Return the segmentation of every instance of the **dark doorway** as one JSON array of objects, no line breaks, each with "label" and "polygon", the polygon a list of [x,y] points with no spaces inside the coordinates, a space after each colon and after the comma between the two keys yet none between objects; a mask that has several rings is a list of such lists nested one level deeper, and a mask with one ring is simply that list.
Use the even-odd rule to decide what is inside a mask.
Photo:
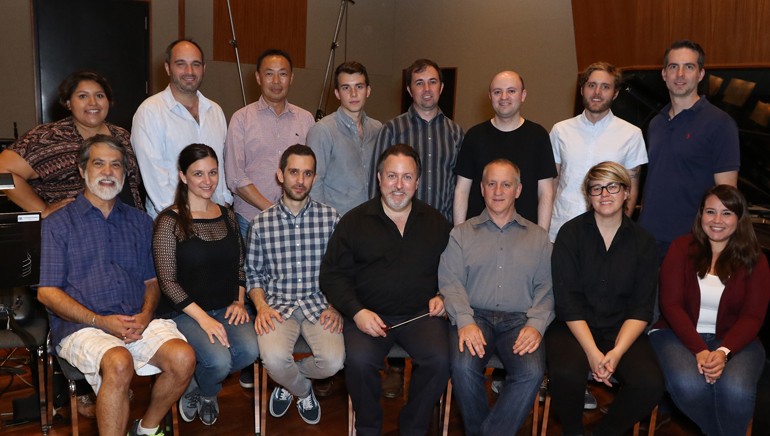
[{"label": "dark doorway", "polygon": [[34,5],[40,104],[38,116],[42,122],[55,121],[69,115],[58,103],[58,86],[65,77],[75,71],[85,69],[94,70],[105,76],[113,89],[113,104],[106,120],[130,130],[133,114],[140,103],[149,95],[149,3],[145,1],[119,0],[35,0]]}]

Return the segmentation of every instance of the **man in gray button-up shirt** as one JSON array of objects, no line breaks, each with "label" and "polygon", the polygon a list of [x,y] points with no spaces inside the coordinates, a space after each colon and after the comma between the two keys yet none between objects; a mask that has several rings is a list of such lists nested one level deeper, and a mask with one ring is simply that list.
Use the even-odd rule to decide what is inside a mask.
[{"label": "man in gray button-up shirt", "polygon": [[371,165],[378,159],[373,156],[375,143],[382,123],[367,116],[364,111],[364,106],[371,91],[367,69],[361,64],[352,60],[339,65],[335,71],[334,80],[335,95],[340,102],[340,106],[337,111],[323,118],[308,131],[306,144],[313,149],[317,158],[317,179],[310,194],[314,200],[334,207],[341,215],[369,199]]},{"label": "man in gray button-up shirt", "polygon": [[[450,351],[452,378],[455,394],[464,422],[466,435],[515,433],[526,418],[543,377],[545,364],[544,350],[540,345],[545,330],[554,317],[554,306],[550,261],[552,247],[546,231],[517,214],[514,204],[521,191],[519,167],[507,160],[499,159],[489,163],[484,169],[480,188],[487,208],[479,215],[452,229],[449,244],[442,255],[439,270],[439,285],[452,326],[450,330]],[[503,363],[508,374],[497,402],[490,411],[484,385],[484,370],[492,354],[496,354]]]}]

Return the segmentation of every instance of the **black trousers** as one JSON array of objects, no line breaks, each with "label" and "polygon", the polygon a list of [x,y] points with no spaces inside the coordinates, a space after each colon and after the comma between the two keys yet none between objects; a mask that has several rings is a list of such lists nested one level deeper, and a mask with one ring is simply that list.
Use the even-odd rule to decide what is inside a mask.
[{"label": "black trousers", "polygon": [[[383,368],[384,359],[395,342],[408,353],[412,360],[412,371],[407,403],[399,415],[399,430],[401,435],[425,435],[428,430],[433,409],[446,387],[449,377],[448,322],[443,318],[427,317],[387,332],[387,337],[372,337],[360,331],[352,319],[345,319],[344,334],[346,352],[345,369],[346,384],[356,413],[356,431],[361,436],[379,435],[382,431],[383,412],[380,406],[381,386],[381,379],[379,371]],[[382,318],[389,326],[412,317]]]},{"label": "black trousers", "polygon": [[[614,374],[615,378],[620,382],[619,390],[607,414],[593,432],[597,435],[622,435],[638,421],[648,415],[661,398],[664,391],[664,379],[646,334],[643,333],[631,346],[622,358]],[[583,434],[582,416],[584,400],[584,392],[591,367],[582,348],[565,323],[560,321],[554,321],[547,331],[545,337],[548,375],[553,410],[562,425],[564,434]],[[599,349],[605,353],[613,348],[616,334],[602,334],[591,329],[594,339]]]}]

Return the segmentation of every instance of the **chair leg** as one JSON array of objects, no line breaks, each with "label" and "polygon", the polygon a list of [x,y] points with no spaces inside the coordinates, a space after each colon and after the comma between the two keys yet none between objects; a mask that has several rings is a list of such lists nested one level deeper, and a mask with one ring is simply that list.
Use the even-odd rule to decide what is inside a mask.
[{"label": "chair leg", "polygon": [[253,389],[254,397],[254,432],[255,436],[260,436],[262,431],[262,415],[261,413],[263,406],[261,399],[261,393],[260,389],[261,385],[259,375],[260,377],[260,361],[258,360],[253,363],[253,371],[254,385]]},{"label": "chair leg", "polygon": [[541,435],[543,436],[547,435],[547,429],[550,409],[551,397],[550,392],[546,392],[544,408],[543,414],[542,423]]},{"label": "chair leg", "polygon": [[653,409],[651,413],[649,427],[648,432],[648,436],[653,436],[655,432],[657,418],[658,412],[658,405],[656,405]]},{"label": "chair leg", "polygon": [[348,436],[356,436],[355,423],[355,412],[353,408],[352,400],[349,394],[348,397]]},{"label": "chair leg", "polygon": [[450,379],[447,384],[446,392],[444,398],[444,405],[442,415],[443,427],[442,432],[442,436],[447,436],[448,434],[449,421],[451,408],[452,395],[452,391],[453,387]]},{"label": "chair leg", "polygon": [[40,410],[41,428],[42,434],[46,436],[50,427],[49,422],[49,408],[47,405],[47,392],[45,380],[45,375],[46,375],[44,366],[45,358],[45,349],[43,345],[34,350],[30,350],[30,354],[37,353],[38,390],[38,395]]},{"label": "chair leg", "polygon": [[180,435],[179,426],[178,402],[178,401],[173,403],[168,415],[167,414],[167,419],[170,421],[172,434],[176,436]]},{"label": "chair leg", "polygon": [[79,436],[79,427],[78,420],[79,418],[77,408],[77,397],[75,381],[71,380],[68,380],[69,391],[70,395],[70,416],[72,432],[72,436]]},{"label": "chair leg", "polygon": [[266,433],[266,418],[268,406],[268,395],[267,391],[268,387],[268,373],[265,367],[260,363],[261,383],[261,402],[263,405],[261,412],[262,434],[265,435]]},{"label": "chair leg", "polygon": [[47,377],[48,383],[46,388],[47,394],[47,416],[51,427],[54,419],[54,409],[53,404],[54,400],[53,395],[53,362],[54,356],[48,353],[47,360]]},{"label": "chair leg", "polygon": [[746,436],[750,436],[752,435],[753,425],[753,418],[752,418],[749,423],[747,430]]},{"label": "chair leg", "polygon": [[533,408],[532,426],[531,431],[532,436],[537,436],[538,427],[539,421],[539,388],[535,398]]}]

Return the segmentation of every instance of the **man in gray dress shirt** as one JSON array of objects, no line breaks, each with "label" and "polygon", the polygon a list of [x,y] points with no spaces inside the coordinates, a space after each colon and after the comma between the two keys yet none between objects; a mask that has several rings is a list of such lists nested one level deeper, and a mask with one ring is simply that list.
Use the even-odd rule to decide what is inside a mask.
[{"label": "man in gray dress shirt", "polygon": [[335,71],[334,80],[334,93],[340,103],[338,110],[322,119],[309,130],[307,136],[307,144],[314,150],[317,160],[317,177],[311,193],[314,200],[334,207],[341,216],[356,206],[370,199],[369,188],[371,167],[374,161],[374,147],[382,123],[367,116],[363,110],[371,91],[367,70],[362,64],[352,61],[340,64]]},{"label": "man in gray dress shirt", "polygon": [[[544,332],[555,316],[550,261],[552,247],[545,230],[517,214],[514,204],[521,191],[519,167],[505,159],[496,159],[485,166],[480,186],[486,207],[481,214],[466,221],[453,229],[439,266],[439,285],[452,326],[450,330],[450,363],[455,394],[464,422],[466,435],[515,433],[526,419],[544,374],[545,362],[544,349],[540,346]],[[503,363],[508,374],[496,404],[490,409],[484,384],[486,379],[484,372],[487,362],[494,353]]]}]

